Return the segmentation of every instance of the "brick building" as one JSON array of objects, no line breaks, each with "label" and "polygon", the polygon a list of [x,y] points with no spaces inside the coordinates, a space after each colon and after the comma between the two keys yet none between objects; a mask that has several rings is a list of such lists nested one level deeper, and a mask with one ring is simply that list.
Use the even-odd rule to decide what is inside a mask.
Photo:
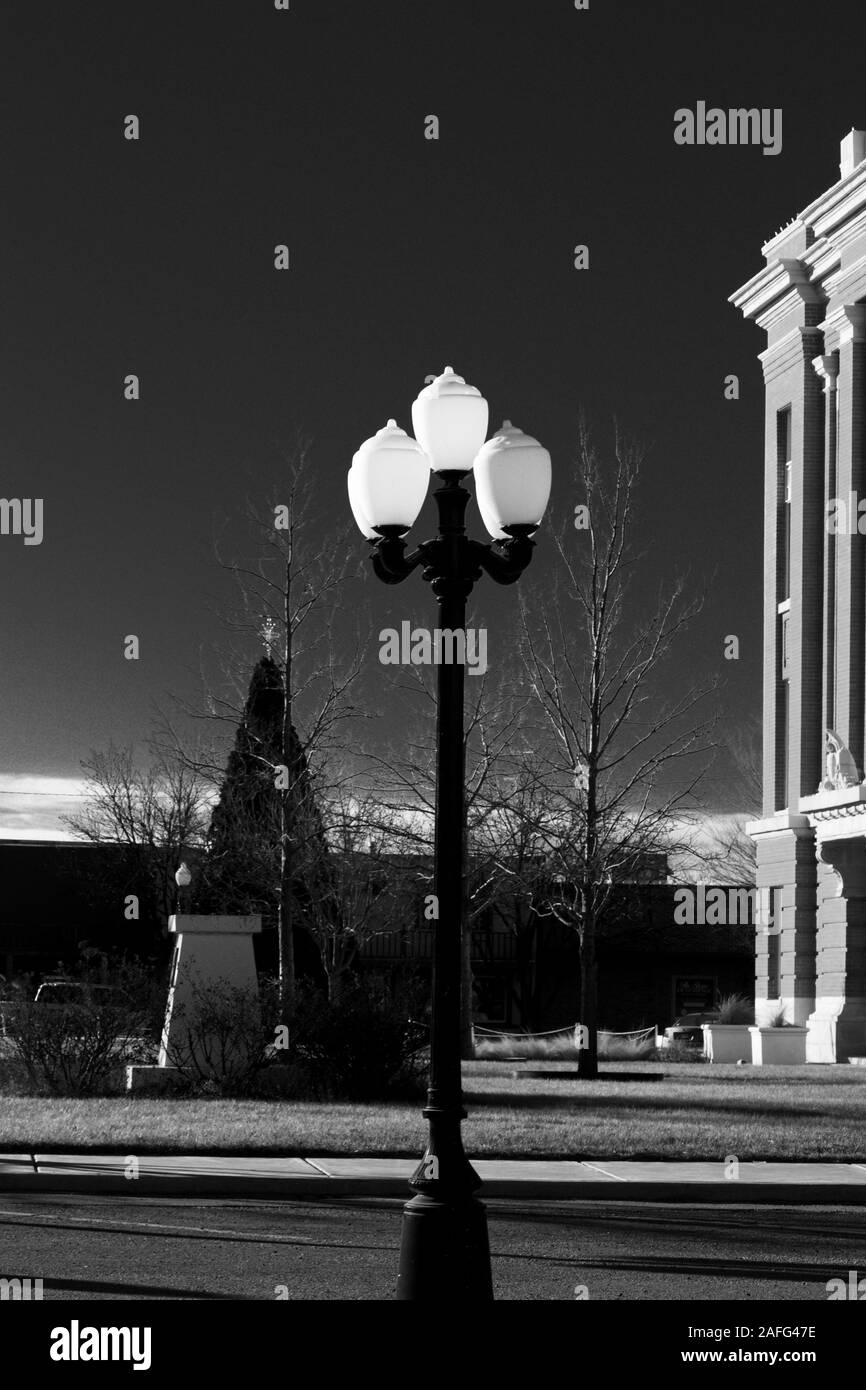
[{"label": "brick building", "polygon": [[766,266],[731,296],[731,302],[767,333],[767,346],[761,353],[766,393],[764,517],[763,811],[749,829],[756,843],[758,886],[771,889],[774,913],[781,911],[781,932],[757,937],[756,998],[759,1023],[785,1006],[788,1021],[807,1026],[806,1058],[827,1063],[866,1053],[866,782],[864,778],[866,695],[866,513],[860,520],[860,499],[866,499],[866,132],[852,130],[841,144],[840,178],[762,247]]},{"label": "brick building", "polygon": [[[657,1025],[661,1030],[684,1013],[711,1010],[722,996],[733,994],[752,995],[755,930],[751,897],[741,919],[726,925],[680,925],[676,915],[675,886],[662,881],[622,884],[597,945],[599,1017],[602,1029],[623,1032]],[[576,930],[530,911],[521,911],[509,896],[489,904],[473,921],[472,962],[475,1022],[494,1028],[543,1032],[573,1027],[580,1019],[580,960]],[[424,897],[420,893],[398,915],[399,923],[371,937],[361,949],[361,968],[388,972],[403,967],[426,973],[432,964],[434,929],[423,917]]]},{"label": "brick building", "polygon": [[[141,951],[157,949],[163,928],[141,885],[141,876],[133,854],[124,846],[70,842],[0,839],[0,880],[4,886],[0,906],[0,974],[9,980],[21,975],[41,976],[72,967],[79,959],[83,944],[111,952],[134,947]],[[138,919],[130,922],[124,912],[128,893],[139,895],[141,907]]]},{"label": "brick building", "polygon": [[[160,917],[145,905],[139,865],[120,845],[0,840],[0,878],[5,886],[0,909],[0,974],[10,982],[24,973],[38,978],[75,967],[84,942],[113,954],[124,949],[168,963],[170,946]],[[650,881],[619,886],[617,909],[598,946],[600,1021],[604,1028],[618,1031],[671,1024],[680,1013],[710,1008],[721,994],[751,992],[753,946],[752,903],[740,925],[714,927],[677,925],[673,886],[666,882],[666,863],[648,867]],[[508,898],[489,903],[473,922],[472,959],[476,1021],[494,1027],[544,1031],[573,1026],[579,1019],[580,967],[576,933]],[[358,964],[362,970],[391,974],[407,968],[423,975],[432,968],[433,926],[423,915],[431,864],[420,858],[411,862],[416,882],[399,907],[362,946]],[[258,968],[272,972],[276,967],[276,935],[272,922],[255,942]],[[143,894],[140,919],[128,921],[122,907],[129,891]],[[299,974],[312,973],[313,952],[308,941],[306,955],[298,952]]]}]

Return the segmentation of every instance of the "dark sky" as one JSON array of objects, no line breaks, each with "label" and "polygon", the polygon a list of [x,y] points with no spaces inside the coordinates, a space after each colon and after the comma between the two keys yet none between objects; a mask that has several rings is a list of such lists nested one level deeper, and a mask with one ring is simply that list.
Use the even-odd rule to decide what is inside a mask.
[{"label": "dark sky", "polygon": [[[850,25],[850,4],[596,0],[582,13],[568,0],[480,3],[293,0],[287,13],[265,0],[60,4],[5,1],[2,23],[2,329],[0,333],[0,496],[44,498],[45,534],[41,547],[0,535],[0,773],[74,774],[88,748],[147,737],[154,699],[189,688],[197,649],[215,640],[224,582],[212,560],[212,527],[238,516],[246,491],[278,482],[278,453],[300,427],[313,438],[324,498],[345,514],[345,473],[356,447],[391,415],[411,430],[409,406],[427,375],[450,363],[488,396],[492,425],[507,416],[545,442],[554,457],[554,515],[574,507],[562,480],[582,406],[601,432],[614,412],[653,447],[643,490],[650,584],[680,565],[713,589],[689,643],[697,665],[723,675],[725,711],[736,718],[759,703],[762,426],[761,336],[726,300],[761,265],[760,243],[838,177],[839,141],[852,125],[866,126],[861,47],[839,41]],[[676,108],[708,105],[783,108],[783,153],[770,158],[754,147],[679,147],[672,140]],[[491,619],[491,662],[512,631],[514,596],[500,590],[478,600]],[[403,609],[421,621],[431,602],[419,578]],[[377,616],[396,613],[390,595],[366,582]],[[740,663],[721,660],[726,633],[741,636]],[[142,400],[123,401],[125,373],[140,374]],[[140,635],[141,661],[122,660],[124,634]],[[291,270],[273,270],[273,246],[290,245]],[[740,401],[723,400],[725,374],[741,377]],[[590,270],[573,269],[574,244],[590,245]],[[123,117],[140,116],[141,140],[123,139]],[[439,115],[440,140],[424,140],[424,117]]]}]

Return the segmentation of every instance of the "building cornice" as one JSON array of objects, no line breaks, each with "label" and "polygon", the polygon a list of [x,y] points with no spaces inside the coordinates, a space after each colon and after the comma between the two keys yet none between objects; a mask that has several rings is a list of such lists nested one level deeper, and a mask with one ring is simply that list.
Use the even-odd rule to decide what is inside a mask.
[{"label": "building cornice", "polygon": [[[839,266],[825,278],[823,286],[826,293],[828,302],[838,305],[842,302],[853,303],[858,302],[866,293],[866,253],[844,267]],[[864,234],[866,234],[866,224],[864,224]]]},{"label": "building cornice", "polygon": [[[769,328],[791,308],[790,302],[772,312],[789,291],[796,290],[805,303],[820,303],[828,297],[823,288],[823,281],[839,267],[842,251],[866,233],[866,161],[863,161],[814,200],[762,246],[762,252],[769,263],[730,296],[728,301],[741,311],[746,318],[756,320],[761,327]],[[785,247],[798,249],[797,257],[785,256]],[[846,267],[843,278],[855,267]],[[805,241],[805,249],[798,248]]]},{"label": "building cornice", "polygon": [[836,352],[816,355],[812,360],[812,364],[816,372],[824,381],[824,390],[827,395],[835,388],[839,369],[838,357]]},{"label": "building cornice", "polygon": [[820,345],[820,331],[818,327],[805,328],[797,327],[757,355],[763,366],[764,378],[766,382],[807,360],[812,363],[816,355],[815,347]]},{"label": "building cornice", "polygon": [[744,317],[755,319],[761,327],[766,327],[789,312],[797,298],[806,303],[819,303],[823,301],[823,296],[818,288],[811,283],[808,270],[798,258],[784,258],[766,267],[728,298],[729,302],[742,311]]},{"label": "building cornice", "polygon": [[778,813],[770,817],[755,820],[746,823],[745,832],[752,837],[771,834],[793,834],[801,836],[811,833],[812,828],[808,815],[787,811]]},{"label": "building cornice", "polygon": [[835,227],[850,220],[859,209],[866,208],[866,167],[862,163],[850,174],[839,180],[803,210],[798,218],[813,229],[816,236],[828,236]]},{"label": "building cornice", "polygon": [[833,310],[819,326],[824,339],[825,350],[829,353],[838,350],[842,328],[848,322],[844,315],[844,305],[840,305]]},{"label": "building cornice", "polygon": [[[825,347],[829,353],[844,343],[866,341],[866,303],[839,304],[818,327],[824,338]],[[866,263],[864,263],[864,274],[866,274]]]},{"label": "building cornice", "polygon": [[841,324],[839,337],[840,343],[854,342],[859,343],[866,341],[866,304],[844,305],[843,312],[845,322]]},{"label": "building cornice", "polygon": [[862,239],[866,230],[866,206],[862,211],[836,230],[833,234],[820,239],[819,245],[832,247],[840,255],[846,248]]},{"label": "building cornice", "polygon": [[761,248],[762,253],[768,261],[777,259],[776,254],[782,246],[791,241],[797,233],[802,233],[804,240],[808,238],[810,230],[798,215],[796,216],[763,244]]},{"label": "building cornice", "polygon": [[826,283],[827,279],[833,272],[838,270],[841,264],[841,251],[838,243],[822,238],[812,245],[802,258],[803,264],[807,267],[812,283],[821,285],[825,293],[830,294]]},{"label": "building cornice", "polygon": [[840,820],[849,821],[855,818],[859,825],[859,834],[866,834],[866,808],[862,805],[816,810],[810,814],[810,820],[817,826]]},{"label": "building cornice", "polygon": [[822,790],[810,796],[800,798],[799,803],[800,812],[806,815],[813,821],[821,821],[849,817],[857,815],[866,815],[866,785],[860,784],[831,791]]}]

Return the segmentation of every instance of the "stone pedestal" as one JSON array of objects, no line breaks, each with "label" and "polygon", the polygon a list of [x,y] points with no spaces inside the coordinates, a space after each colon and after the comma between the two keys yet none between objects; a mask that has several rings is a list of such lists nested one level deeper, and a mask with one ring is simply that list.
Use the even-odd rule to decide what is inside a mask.
[{"label": "stone pedestal", "polygon": [[176,915],[170,918],[168,930],[176,936],[166,1013],[157,1066],[132,1066],[127,1069],[127,1090],[142,1092],[169,1090],[179,1083],[179,1068],[171,1063],[195,1061],[198,1069],[207,1072],[209,1065],[204,1054],[192,1057],[188,1026],[196,1011],[196,1000],[202,990],[212,986],[246,990],[259,995],[252,936],[261,930],[261,916]]}]

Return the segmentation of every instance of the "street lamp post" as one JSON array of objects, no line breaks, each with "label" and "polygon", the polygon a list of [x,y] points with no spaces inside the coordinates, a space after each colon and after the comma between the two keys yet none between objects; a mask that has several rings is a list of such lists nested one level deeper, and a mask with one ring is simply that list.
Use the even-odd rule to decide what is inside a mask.
[{"label": "street lamp post", "polygon": [[[547,450],[507,422],[485,445],[488,405],[480,393],[449,368],[422,390],[412,408],[415,441],[391,421],[355,453],[348,480],[350,503],[360,529],[373,546],[373,569],[386,584],[399,584],[419,567],[438,600],[441,630],[462,634],[465,654],[466,600],[483,571],[499,584],[513,584],[531,561],[533,540],[549,498],[551,467]],[[460,1028],[465,806],[464,663],[440,661],[438,673],[434,889],[438,911],[434,949],[430,1073],[425,1115],[430,1129],[425,1153],[409,1184],[415,1196],[405,1205],[397,1299],[454,1302],[493,1298],[485,1209],[476,1194],[481,1184],[464,1151],[461,1130],[463,1117]],[[414,523],[425,499],[431,468],[441,481],[433,493],[438,508],[439,534],[407,554],[404,537]],[[470,496],[462,481],[474,470],[479,510],[495,544],[483,544],[466,536],[465,513]]]},{"label": "street lamp post", "polygon": [[182,861],[174,875],[177,887],[176,902],[176,912],[181,913],[186,897],[185,890],[189,889],[192,879],[192,875],[186,863]]}]

